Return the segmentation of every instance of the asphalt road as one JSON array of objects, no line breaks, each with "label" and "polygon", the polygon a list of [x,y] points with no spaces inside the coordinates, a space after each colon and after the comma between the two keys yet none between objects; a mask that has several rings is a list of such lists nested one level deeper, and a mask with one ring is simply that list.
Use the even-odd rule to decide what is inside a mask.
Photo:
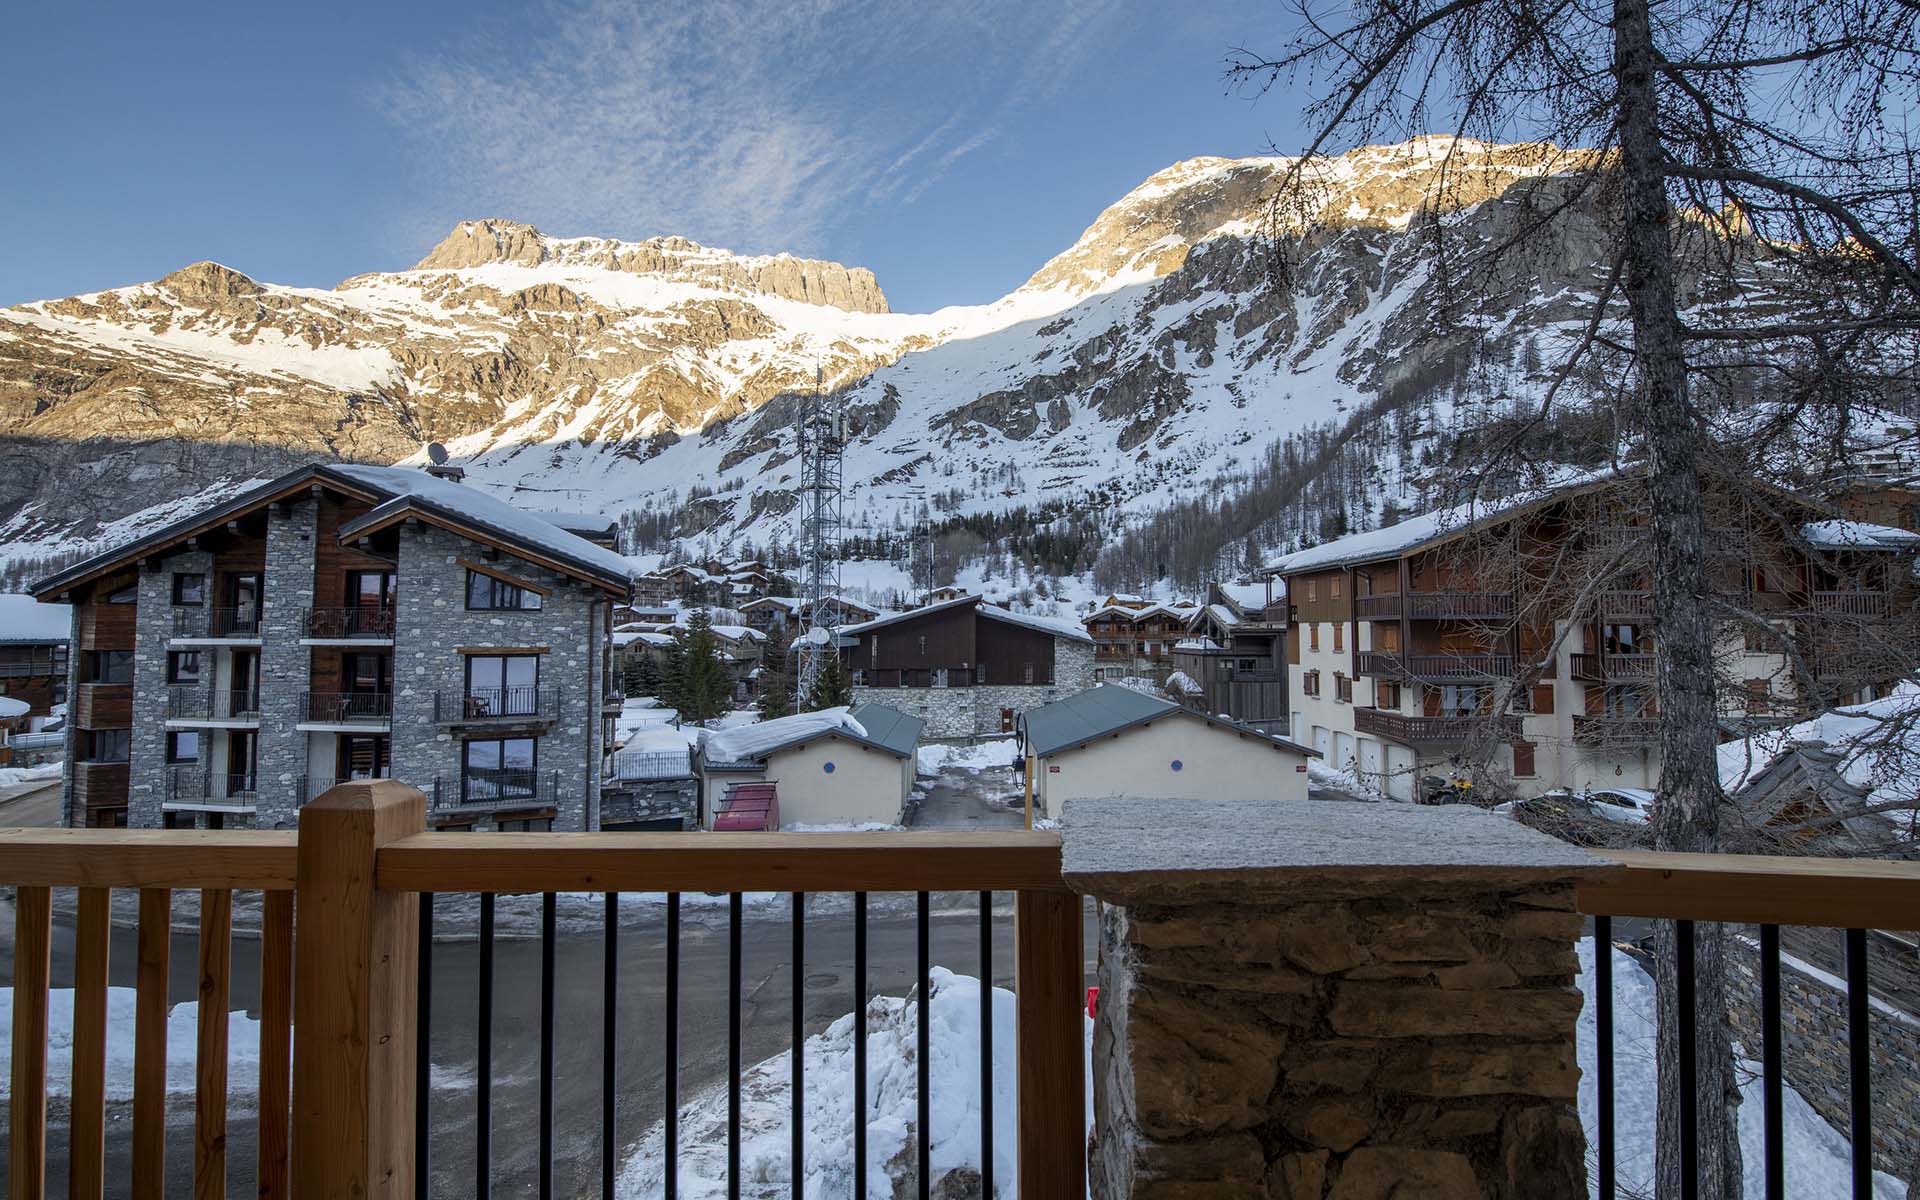
[{"label": "asphalt road", "polygon": [[[433,945],[432,1052],[436,1083],[431,1099],[433,1193],[450,1196],[473,1195],[478,948],[470,933],[478,908],[477,898],[442,898],[435,916],[443,939]],[[599,1181],[603,941],[598,924],[568,920],[556,942],[555,1182],[558,1195],[597,1195]],[[491,1175],[495,1196],[537,1193],[540,949],[537,939],[503,936],[496,941]],[[664,907],[637,897],[625,899],[618,954],[617,1141],[624,1156],[664,1110]],[[725,1084],[727,1061],[727,939],[725,910],[703,897],[689,899],[681,935],[680,1076],[683,1102]],[[782,896],[749,906],[743,928],[742,1027],[744,1061],[749,1065],[788,1048],[792,991],[790,903]],[[815,1033],[852,1008],[852,917],[845,900],[820,897],[808,914],[803,985],[806,1033]],[[916,959],[912,898],[875,895],[869,913],[868,994],[906,995],[912,985]],[[977,910],[970,898],[942,898],[930,924],[930,962],[970,975],[979,974]],[[250,1097],[236,1097],[228,1118],[229,1194],[253,1191],[254,1121]],[[178,1096],[169,1108],[168,1192],[191,1193],[192,1097]],[[109,1197],[129,1194],[129,1106],[110,1105],[107,1133]],[[258,1011],[258,940],[240,936],[233,949],[232,1008]],[[196,997],[196,937],[184,932],[174,936],[169,993],[174,1003]],[[993,958],[996,983],[1012,985],[1013,951],[1010,897],[1000,897]],[[57,1105],[50,1114],[48,1194],[65,1192],[66,1114]],[[72,925],[57,915],[53,946],[53,984],[70,987],[73,967]],[[114,986],[133,986],[134,932],[115,929],[109,979]],[[502,927],[536,927],[538,897],[501,898]],[[0,905],[0,974],[11,971],[11,905]],[[1095,943],[1089,905],[1087,944],[1089,980]]]}]

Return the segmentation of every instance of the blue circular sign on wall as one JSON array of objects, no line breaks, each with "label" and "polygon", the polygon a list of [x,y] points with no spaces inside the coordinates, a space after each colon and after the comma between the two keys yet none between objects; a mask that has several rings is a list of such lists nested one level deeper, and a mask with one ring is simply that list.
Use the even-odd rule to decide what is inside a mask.
[{"label": "blue circular sign on wall", "polygon": [[1183,768],[1183,764],[1182,760],[1176,759],[1171,761],[1171,769],[1175,772],[1180,772]]},{"label": "blue circular sign on wall", "polygon": [[835,771],[835,765],[832,761],[828,761],[823,764],[823,772],[830,774]]}]

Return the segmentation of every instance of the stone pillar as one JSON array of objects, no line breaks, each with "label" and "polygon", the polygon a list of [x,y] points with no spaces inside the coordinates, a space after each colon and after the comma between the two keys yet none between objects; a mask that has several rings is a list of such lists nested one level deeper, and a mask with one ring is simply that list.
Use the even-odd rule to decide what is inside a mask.
[{"label": "stone pillar", "polygon": [[1094,1064],[1095,1135],[1089,1174],[1095,1198],[1267,1197],[1271,1200],[1517,1199],[1585,1195],[1584,1138],[1576,1110],[1577,916],[1573,883],[1611,867],[1580,850],[1478,809],[1316,801],[1258,806],[1121,798],[1071,801],[1063,816],[1066,882],[1103,902]]},{"label": "stone pillar", "polygon": [[301,642],[306,636],[306,612],[314,603],[318,503],[313,498],[305,497],[269,509],[261,615],[260,716],[256,779],[256,828],[293,828],[301,804],[300,783],[308,768],[308,734],[298,731],[302,705],[310,689],[312,649]]}]

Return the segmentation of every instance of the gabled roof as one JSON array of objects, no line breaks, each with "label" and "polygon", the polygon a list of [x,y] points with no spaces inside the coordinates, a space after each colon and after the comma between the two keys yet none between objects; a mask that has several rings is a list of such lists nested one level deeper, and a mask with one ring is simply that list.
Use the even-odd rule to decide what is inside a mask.
[{"label": "gabled roof", "polygon": [[70,605],[37,602],[32,596],[14,593],[0,594],[0,644],[64,644],[72,640],[72,610]]},{"label": "gabled roof", "polygon": [[414,469],[341,463],[313,463],[114,548],[88,558],[38,582],[32,589],[36,597],[48,596],[211,530],[278,500],[293,498],[316,484],[376,505],[372,511],[340,529],[342,542],[411,516],[466,536],[494,543],[517,555],[572,576],[625,593],[630,573],[628,561],[614,552],[568,532],[538,516],[514,508],[483,491]]},{"label": "gabled roof", "polygon": [[740,769],[762,765],[774,753],[831,735],[901,758],[913,757],[923,721],[888,707],[875,704],[864,704],[852,709],[838,707],[787,716],[710,734],[702,744],[702,764],[710,769]]},{"label": "gabled roof", "polygon": [[863,703],[852,708],[848,714],[865,728],[868,740],[903,757],[908,757],[916,754],[919,738],[925,722],[919,718],[890,707],[872,703]]},{"label": "gabled roof", "polygon": [[1077,620],[1042,616],[1035,614],[1019,613],[994,605],[986,604],[980,595],[967,595],[952,600],[944,601],[897,613],[893,613],[858,624],[842,626],[836,631],[841,635],[855,637],[884,627],[940,612],[978,605],[977,616],[1047,633],[1054,636],[1089,643],[1093,640]]},{"label": "gabled roof", "polygon": [[1319,756],[1315,750],[1223,718],[1211,716],[1124,686],[1097,686],[1089,690],[1033,709],[1022,715],[1021,723],[1026,742],[1035,757],[1049,756],[1158,719],[1188,717],[1310,756]]}]

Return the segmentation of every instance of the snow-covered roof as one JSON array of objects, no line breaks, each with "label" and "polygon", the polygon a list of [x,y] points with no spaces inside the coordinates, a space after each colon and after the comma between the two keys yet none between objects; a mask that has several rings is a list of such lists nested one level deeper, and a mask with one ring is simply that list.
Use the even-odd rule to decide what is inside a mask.
[{"label": "snow-covered roof", "polygon": [[537,517],[558,528],[586,539],[596,541],[613,536],[617,529],[617,522],[607,517],[595,514],[561,511],[525,509],[528,515]]},{"label": "snow-covered roof", "polygon": [[1223,648],[1214,639],[1205,637],[1183,639],[1175,643],[1174,650],[1217,651]]},{"label": "snow-covered roof", "polygon": [[1083,642],[1093,642],[1092,638],[1080,623],[1074,620],[1017,612],[997,606],[981,603],[979,610],[981,616]]},{"label": "snow-covered roof", "polygon": [[[787,747],[824,736],[837,735],[905,757],[914,753],[910,747],[903,752],[871,735],[865,725],[846,707],[834,707],[740,726],[708,734],[703,741],[703,761],[710,767],[731,766],[758,763]],[[893,733],[903,732],[896,719],[917,720],[886,708],[887,719],[883,723]],[[911,731],[917,741],[918,723]],[[881,714],[880,706],[873,706],[877,715]]]},{"label": "snow-covered roof", "polygon": [[766,607],[775,607],[783,609],[789,612],[796,612],[802,607],[804,602],[800,598],[791,597],[763,596],[741,606],[743,611]]},{"label": "snow-covered roof", "polygon": [[727,624],[729,625],[714,625],[710,627],[716,635],[733,641],[768,641],[766,633],[749,626]]},{"label": "snow-covered roof", "polygon": [[[1218,585],[1219,591],[1244,610],[1253,611],[1264,609],[1267,605],[1267,585],[1263,582],[1248,583],[1222,583]],[[1284,582],[1274,580],[1274,600],[1276,604],[1284,602],[1285,592]]]},{"label": "snow-covered roof", "polygon": [[1226,605],[1214,604],[1207,606],[1205,611],[1209,617],[1223,626],[1230,628],[1240,623],[1238,616]]},{"label": "snow-covered roof", "polygon": [[1338,567],[1395,557],[1422,546],[1507,517],[1546,500],[1613,480],[1621,472],[1607,468],[1577,475],[1553,486],[1531,489],[1503,499],[1471,502],[1433,511],[1379,529],[1353,534],[1272,560],[1261,569],[1263,574],[1284,575]]},{"label": "snow-covered roof", "polygon": [[1801,534],[1811,546],[1824,550],[1863,550],[1910,551],[1920,547],[1920,534],[1888,526],[1852,520],[1827,520],[1803,524]]},{"label": "snow-covered roof", "polygon": [[1185,672],[1176,670],[1169,675],[1166,682],[1168,688],[1189,695],[1199,695],[1204,691],[1203,686]]},{"label": "snow-covered roof", "polygon": [[72,610],[70,605],[38,602],[30,595],[14,593],[0,593],[0,643],[67,643],[72,637]]},{"label": "snow-covered roof", "polygon": [[1308,756],[1319,756],[1315,750],[1226,719],[1191,710],[1131,686],[1099,686],[1031,710],[1019,717],[1023,739],[1036,757],[1043,757],[1074,748],[1154,720],[1169,717],[1188,717],[1244,734]]},{"label": "snow-covered roof", "polygon": [[[1717,748],[1722,788],[1731,795],[1765,773],[1775,762],[1800,747],[1819,746],[1837,756],[1840,778],[1863,791],[1868,806],[1910,801],[1920,796],[1920,685],[1904,682],[1888,697],[1860,705],[1836,709],[1791,726],[1755,733]],[[1906,822],[1916,822],[1915,812],[1891,813]]]},{"label": "snow-covered roof", "polygon": [[5,696],[0,696],[0,720],[12,720],[27,715],[31,707],[25,702],[13,697]]}]

